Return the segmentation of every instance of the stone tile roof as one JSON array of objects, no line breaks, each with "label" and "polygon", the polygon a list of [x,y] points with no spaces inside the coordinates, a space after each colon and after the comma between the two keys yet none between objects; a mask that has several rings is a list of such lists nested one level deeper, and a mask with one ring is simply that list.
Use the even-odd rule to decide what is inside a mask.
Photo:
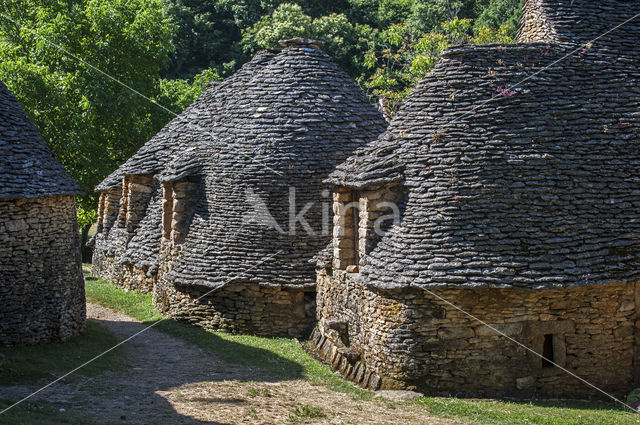
[{"label": "stone tile roof", "polygon": [[[566,46],[543,44],[471,46],[449,49],[432,72],[423,79],[392,122],[386,134],[337,168],[327,182],[359,188],[382,181],[402,181],[408,190],[401,223],[392,227],[363,261],[359,278],[377,287],[458,285],[463,286],[505,286],[536,288],[640,279],[640,218],[640,151],[637,144],[640,133],[640,69],[635,51],[615,52],[594,46],[552,66],[570,51]],[[509,87],[529,77],[526,81],[515,88]]]},{"label": "stone tile roof", "polygon": [[640,18],[636,18],[623,26],[620,30],[610,31],[616,26],[624,22],[640,12],[640,3],[636,0],[527,0],[523,7],[523,14],[517,40],[523,42],[546,42],[567,45],[583,44],[597,39],[597,43],[600,50],[634,51],[638,53],[637,48],[638,40],[637,35],[640,31]]},{"label": "stone tile roof", "polygon": [[130,158],[96,187],[96,191],[103,191],[121,184],[123,176],[127,174],[151,174],[161,171],[169,161],[194,142],[210,136],[206,133],[216,125],[217,111],[230,101],[235,90],[251,77],[255,70],[265,64],[275,55],[277,51],[270,50],[259,52],[255,57],[232,76],[219,83],[208,85],[202,95],[147,142]]},{"label": "stone tile roof", "polygon": [[[268,285],[315,285],[314,265],[308,261],[329,242],[330,235],[321,235],[322,212],[321,201],[325,198],[330,205],[330,194],[322,199],[323,181],[333,168],[360,147],[371,141],[386,129],[386,123],[382,116],[347,75],[317,46],[304,40],[295,40],[287,43],[281,53],[272,56],[266,64],[253,72],[250,78],[234,87],[231,100],[217,110],[210,138],[199,137],[198,146],[172,162],[160,178],[164,181],[175,180],[189,175],[201,178],[201,194],[179,257],[167,278],[178,284],[220,287],[231,278],[256,281]],[[296,235],[289,235],[289,189],[295,187],[298,213],[308,201],[315,204],[304,216],[317,233],[311,237],[298,225]],[[253,215],[267,210],[284,233],[259,223],[260,218]]]},{"label": "stone tile roof", "polygon": [[36,128],[18,102],[16,98],[4,84],[0,81],[0,182],[0,198],[30,198],[54,195],[77,195],[82,194],[78,186],[64,170]]},{"label": "stone tile roof", "polygon": [[[617,30],[603,35],[640,12],[640,2],[627,0],[527,0],[523,7],[523,13],[518,36],[518,42],[549,43],[550,46],[559,44],[569,49],[596,39],[594,45],[600,53],[615,55],[617,61],[626,62],[630,65],[637,64],[640,53],[638,38],[640,31],[640,17],[629,22]],[[398,142],[389,134],[385,134],[378,141],[365,147],[336,168],[329,181],[334,184],[360,187],[378,182],[382,183],[402,180],[403,165],[392,154]],[[572,50],[566,50],[564,54],[569,54]],[[544,52],[547,47],[540,47]]]},{"label": "stone tile roof", "polygon": [[[233,101],[233,93],[249,79],[255,71],[269,61],[278,51],[271,50],[260,52],[237,72],[222,82],[209,85],[198,99],[164,127],[160,132],[153,137],[135,154],[96,187],[96,191],[104,191],[110,188],[120,186],[124,175],[139,174],[153,174],[165,170],[171,161],[198,145],[201,141],[210,139],[212,130],[215,126],[219,111],[229,102]],[[152,273],[157,270],[161,237],[162,210],[161,205],[161,186],[156,185],[150,204],[146,206],[146,213],[127,245],[126,253],[119,259],[119,263],[131,263]],[[103,243],[106,253],[113,254],[118,232],[111,232]]]}]

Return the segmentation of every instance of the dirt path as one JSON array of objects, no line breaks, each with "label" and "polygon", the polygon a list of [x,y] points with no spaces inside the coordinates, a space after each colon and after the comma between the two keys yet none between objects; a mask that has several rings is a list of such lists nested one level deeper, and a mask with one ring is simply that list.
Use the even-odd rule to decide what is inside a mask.
[{"label": "dirt path", "polygon": [[[90,377],[77,377],[56,384],[32,398],[31,402],[46,401],[100,424],[285,424],[294,422],[293,411],[303,405],[321,407],[324,418],[306,418],[304,424],[432,424],[437,425],[459,424],[460,422],[428,416],[424,410],[414,406],[392,405],[381,400],[367,401],[355,401],[350,395],[334,392],[322,386],[313,386],[303,380],[266,382],[255,379],[248,370],[227,363],[189,343],[153,329],[150,329],[121,346],[131,367],[124,371],[109,372]],[[87,307],[88,317],[108,327],[119,339],[124,339],[143,329],[144,325],[130,317],[90,302]],[[37,386],[0,387],[0,399],[17,400],[31,393]]]}]

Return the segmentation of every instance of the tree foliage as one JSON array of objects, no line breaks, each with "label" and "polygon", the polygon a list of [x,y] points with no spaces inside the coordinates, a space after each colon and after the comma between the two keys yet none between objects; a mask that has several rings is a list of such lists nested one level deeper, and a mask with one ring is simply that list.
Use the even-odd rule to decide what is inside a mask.
[{"label": "tree foliage", "polygon": [[[177,114],[198,96],[207,82],[233,73],[259,49],[277,46],[278,39],[306,37],[326,41],[325,50],[373,97],[380,97],[388,111],[393,112],[423,74],[432,67],[443,48],[459,43],[510,42],[516,27],[522,0],[273,0],[4,0],[0,5],[0,67],[0,77],[17,96],[66,169],[87,194],[78,205],[83,223],[92,221],[96,201],[93,187],[130,156],[172,117],[172,113],[151,103],[156,102]],[[100,72],[96,68],[124,83],[127,88]]]},{"label": "tree foliage", "polygon": [[442,51],[451,46],[463,44],[507,43],[513,42],[511,27],[504,25],[496,29],[480,26],[474,28],[470,19],[453,19],[441,24],[440,28],[426,33],[421,33],[407,23],[393,25],[386,30],[377,32],[365,55],[365,66],[376,71],[370,76],[360,77],[361,84],[379,99],[387,113],[392,116],[400,104],[410,93],[422,76],[434,67]]},{"label": "tree foliage", "polygon": [[[350,8],[345,13],[314,17],[308,15],[300,4],[282,3],[274,11],[243,31],[244,50],[251,54],[260,48],[277,47],[278,40],[295,37],[317,38],[327,42],[325,50],[373,96],[380,99],[390,116],[410,92],[420,78],[433,67],[442,51],[447,47],[458,44],[475,44],[496,42],[507,43],[513,42],[515,27],[509,24],[499,24],[502,19],[511,22],[519,17],[520,0],[488,0],[466,1],[436,0],[350,0]],[[484,24],[479,24],[470,17],[482,16]]]},{"label": "tree foliage", "polygon": [[481,26],[495,28],[505,25],[513,29],[514,33],[517,30],[524,0],[489,0],[478,4],[476,25]]},{"label": "tree foliage", "polygon": [[193,90],[181,97],[166,94],[179,83],[163,84],[159,77],[161,69],[169,60],[175,28],[168,16],[161,0],[6,0],[0,7],[0,12],[10,19],[0,18],[0,79],[10,87],[36,124],[64,167],[79,184],[86,195],[79,204],[80,209],[90,210],[95,208],[94,186],[133,153],[173,116],[95,69],[100,69],[149,98],[160,98],[170,110],[182,106],[188,101],[183,97],[194,97]]},{"label": "tree foliage", "polygon": [[272,47],[278,47],[278,40],[300,37],[323,40],[326,44],[325,49],[345,70],[353,74],[357,74],[359,70],[358,54],[360,36],[367,33],[367,28],[352,25],[344,14],[332,14],[315,18],[305,14],[301,6],[295,4],[283,3],[270,15],[265,16],[251,27],[243,31],[243,42],[245,51],[252,53],[257,50]]}]

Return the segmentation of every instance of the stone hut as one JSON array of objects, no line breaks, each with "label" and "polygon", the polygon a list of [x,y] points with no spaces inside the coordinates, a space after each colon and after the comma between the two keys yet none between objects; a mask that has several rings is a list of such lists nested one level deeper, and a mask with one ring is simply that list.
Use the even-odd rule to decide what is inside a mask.
[{"label": "stone hut", "polygon": [[162,234],[162,187],[154,177],[177,155],[193,143],[209,138],[217,117],[217,111],[230,100],[235,88],[251,77],[252,73],[276,53],[265,51],[259,53],[236,73],[221,83],[209,83],[201,96],[152,138],[135,154],[97,186],[95,190],[100,193],[98,209],[98,228],[94,242],[93,273],[98,277],[108,279],[113,283],[126,289],[151,293],[158,276],[159,251]]},{"label": "stone hut", "polygon": [[79,237],[74,196],[81,194],[78,186],[66,173],[14,96],[4,84],[0,83],[0,192],[0,345],[16,345],[65,340],[81,331],[85,322],[85,308],[84,285],[81,266]]},{"label": "stone hut", "polygon": [[[133,243],[143,232],[131,235],[126,248],[110,247],[125,253],[120,262],[148,258],[153,271],[154,302],[159,311],[212,329],[268,335],[302,335],[310,330],[315,320],[315,274],[312,259],[316,252],[330,241],[331,227],[329,186],[322,183],[332,170],[357,149],[372,141],[386,129],[386,122],[354,83],[321,49],[321,43],[313,40],[296,39],[283,42],[283,49],[262,52],[235,75],[213,87],[174,121],[176,134],[164,136],[167,147],[150,148],[164,159],[154,169],[147,167],[152,162],[140,157],[138,169],[124,167],[123,183],[131,185],[131,176],[144,174],[152,193],[161,195],[149,202],[142,221],[155,222],[148,230],[154,234],[153,247],[138,249]],[[131,192],[121,189],[119,216],[123,217],[125,208],[132,209]],[[138,257],[126,253],[133,247],[142,254]],[[128,231],[125,217],[121,232]],[[138,269],[144,271],[145,263],[139,263]],[[148,245],[149,237],[139,237]],[[115,216],[115,201],[110,215]]]},{"label": "stone hut", "polygon": [[[334,185],[334,236],[332,246],[318,257],[318,328],[312,337],[319,355],[350,380],[371,389],[415,387],[434,394],[576,397],[597,395],[596,391],[561,370],[561,366],[608,392],[620,395],[640,384],[640,268],[640,216],[640,154],[639,19],[585,47],[580,45],[640,12],[638,1],[528,1],[516,45],[461,46],[447,50],[436,67],[420,82],[383,136],[339,166],[327,181]],[[532,349],[544,359],[522,348],[477,320],[477,318]]]}]

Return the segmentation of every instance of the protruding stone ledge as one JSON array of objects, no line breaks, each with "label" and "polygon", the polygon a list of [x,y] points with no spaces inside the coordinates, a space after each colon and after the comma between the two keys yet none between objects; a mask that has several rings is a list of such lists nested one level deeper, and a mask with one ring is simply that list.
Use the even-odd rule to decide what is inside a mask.
[{"label": "protruding stone ledge", "polygon": [[360,355],[354,355],[354,351],[350,349],[339,348],[332,343],[329,339],[322,335],[319,329],[315,329],[310,340],[312,349],[319,358],[331,366],[335,370],[339,372],[344,378],[364,388],[375,391],[383,387],[383,379],[378,375],[370,371],[360,360]]},{"label": "protruding stone ledge", "polygon": [[317,40],[304,38],[293,38],[291,39],[283,40],[279,40],[279,44],[284,47],[300,46],[311,47],[315,48],[320,49],[325,45],[324,41]]}]

